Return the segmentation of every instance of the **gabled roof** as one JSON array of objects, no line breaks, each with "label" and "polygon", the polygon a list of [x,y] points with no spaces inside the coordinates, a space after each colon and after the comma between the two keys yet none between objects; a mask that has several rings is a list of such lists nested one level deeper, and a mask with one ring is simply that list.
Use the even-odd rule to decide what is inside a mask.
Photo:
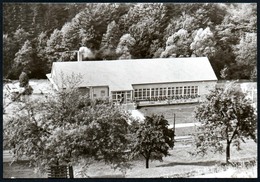
[{"label": "gabled roof", "polygon": [[82,75],[83,80],[79,87],[100,86],[109,86],[111,91],[130,90],[134,84],[162,83],[183,82],[206,81],[211,81],[218,80],[207,57],[187,57],[185,58],[170,58],[148,59],[121,60],[105,61],[91,61],[69,62],[53,62],[51,77],[58,86],[61,87],[61,80],[60,76],[61,71],[66,77],[73,73]]}]

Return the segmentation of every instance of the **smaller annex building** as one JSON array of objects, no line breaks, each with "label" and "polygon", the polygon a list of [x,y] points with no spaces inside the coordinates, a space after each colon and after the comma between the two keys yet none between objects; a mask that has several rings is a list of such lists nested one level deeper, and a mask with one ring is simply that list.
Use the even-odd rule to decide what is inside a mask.
[{"label": "smaller annex building", "polygon": [[115,103],[130,103],[135,102],[139,104],[149,105],[161,101],[166,101],[169,103],[196,102],[209,92],[210,89],[214,88],[217,82],[217,78],[207,57],[185,57],[181,58],[169,58],[147,59],[122,60],[104,61],[86,61],[64,62],[53,62],[51,73],[46,75],[56,90],[64,89],[64,76],[68,77],[71,75],[81,75],[82,79],[78,86],[77,86],[82,93],[87,94],[93,99],[98,98],[109,99]]}]

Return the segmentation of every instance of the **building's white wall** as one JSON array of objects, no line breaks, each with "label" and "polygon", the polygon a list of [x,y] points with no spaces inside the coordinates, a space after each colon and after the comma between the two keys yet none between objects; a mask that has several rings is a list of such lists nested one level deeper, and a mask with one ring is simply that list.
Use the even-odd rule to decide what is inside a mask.
[{"label": "building's white wall", "polygon": [[255,103],[257,102],[257,82],[249,82],[245,83],[241,83],[240,85],[242,92],[246,94],[246,98],[249,99]]},{"label": "building's white wall", "polygon": [[199,85],[199,95],[201,95],[201,98],[204,99],[206,94],[208,94],[210,90],[212,90],[216,87],[217,81],[211,81],[209,82],[200,82]]},{"label": "building's white wall", "polygon": [[[92,87],[91,92],[91,98],[103,98],[103,99],[108,97],[109,96],[108,87],[104,86],[105,87]],[[103,97],[101,91],[104,91],[104,95]]]}]

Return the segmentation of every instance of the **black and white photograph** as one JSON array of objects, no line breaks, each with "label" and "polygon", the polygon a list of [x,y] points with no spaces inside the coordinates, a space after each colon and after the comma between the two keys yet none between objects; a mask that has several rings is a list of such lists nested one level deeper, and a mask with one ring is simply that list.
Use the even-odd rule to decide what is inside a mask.
[{"label": "black and white photograph", "polygon": [[47,2],[2,2],[2,60],[3,100],[2,104],[3,120],[3,179],[33,179],[126,178],[258,178],[257,131],[257,3],[137,3],[65,2],[61,3]]}]

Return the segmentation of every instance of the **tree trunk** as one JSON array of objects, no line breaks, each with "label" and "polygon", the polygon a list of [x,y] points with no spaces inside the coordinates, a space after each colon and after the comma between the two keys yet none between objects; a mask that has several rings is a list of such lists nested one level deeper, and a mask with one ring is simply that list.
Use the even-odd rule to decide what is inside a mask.
[{"label": "tree trunk", "polygon": [[230,144],[231,143],[227,142],[226,151],[226,163],[229,163],[230,157]]},{"label": "tree trunk", "polygon": [[148,170],[149,166],[149,157],[147,157],[146,160],[146,167]]}]

